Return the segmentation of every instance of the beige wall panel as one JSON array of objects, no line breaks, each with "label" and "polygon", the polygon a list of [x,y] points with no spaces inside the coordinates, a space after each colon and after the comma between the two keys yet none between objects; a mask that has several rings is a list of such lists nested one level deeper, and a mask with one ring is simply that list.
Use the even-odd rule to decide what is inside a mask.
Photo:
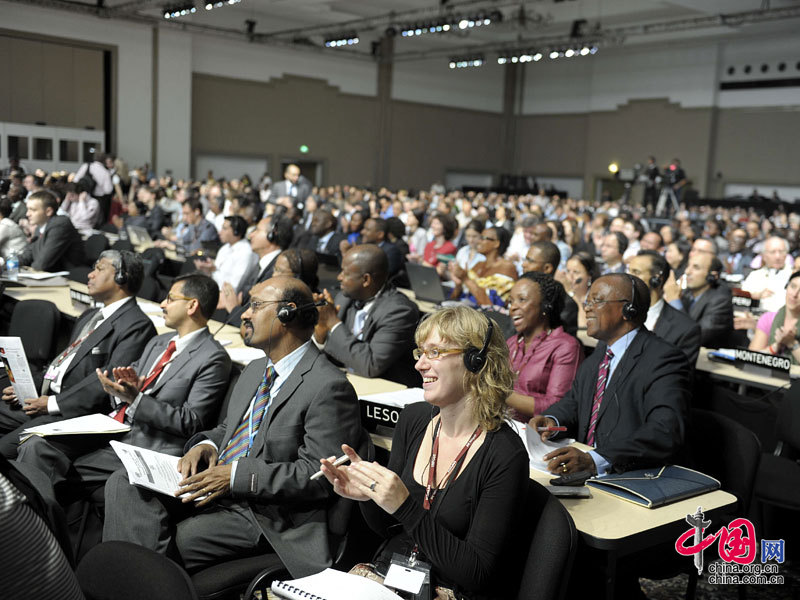
[{"label": "beige wall panel", "polygon": [[11,92],[11,122],[32,123],[43,119],[43,110],[44,80],[41,68],[42,62],[42,42],[17,38],[11,38],[11,60],[10,65],[14,65],[14,72],[19,75],[14,80]]},{"label": "beige wall panel", "polygon": [[[80,48],[73,48],[74,62],[73,70],[74,76],[73,94],[75,110],[74,127],[81,127],[91,126],[98,130],[103,129],[103,51]],[[124,72],[121,76],[125,76]]]},{"label": "beige wall panel", "polygon": [[787,184],[800,184],[800,167],[798,163],[798,135],[800,131],[800,109],[793,110],[767,109],[719,110],[716,140],[716,159],[712,173],[722,172],[722,181]]},{"label": "beige wall panel", "polygon": [[398,101],[392,101],[392,111],[389,186],[394,188],[401,187],[428,188],[434,181],[444,182],[445,174],[448,170],[499,174],[503,172],[501,143],[502,135],[502,115],[492,113],[427,105]]},{"label": "beige wall panel", "polygon": [[637,163],[645,164],[647,155],[654,154],[660,166],[674,157],[679,158],[694,188],[703,196],[705,192],[713,109],[684,109],[665,100],[634,101],[616,111],[591,113],[588,118],[585,161],[584,190],[593,190],[594,177],[608,177],[608,164],[615,160],[623,169],[632,167]]},{"label": "beige wall panel", "polygon": [[529,175],[568,176],[583,176],[584,172],[588,115],[562,115],[522,116],[517,118],[517,145],[518,159],[521,173]]},{"label": "beige wall panel", "polygon": [[74,87],[74,53],[73,49],[60,44],[42,43],[43,54],[42,70],[45,89],[43,96],[43,111],[41,120],[49,125],[60,126],[75,126],[75,100],[72,91]]},{"label": "beige wall panel", "polygon": [[[311,148],[304,160],[324,161],[324,182],[371,185],[374,171],[375,149],[376,99],[344,94],[321,80],[292,76],[264,83],[194,74],[192,100],[192,153],[247,155],[278,158],[299,156],[299,148],[303,143]],[[279,165],[271,164],[273,176],[281,176]]]}]

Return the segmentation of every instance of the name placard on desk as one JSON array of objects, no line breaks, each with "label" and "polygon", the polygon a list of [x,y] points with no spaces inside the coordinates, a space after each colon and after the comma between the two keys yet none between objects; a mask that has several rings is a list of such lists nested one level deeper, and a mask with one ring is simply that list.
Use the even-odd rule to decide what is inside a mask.
[{"label": "name placard on desk", "polygon": [[739,348],[735,349],[735,365],[744,371],[759,375],[779,377],[788,380],[790,375],[791,360],[786,357]]},{"label": "name placard on desk", "polygon": [[424,401],[422,388],[410,388],[402,390],[362,396],[359,400],[362,424],[368,431],[379,433],[388,430],[393,430],[399,420],[400,414],[405,406],[415,402]]},{"label": "name placard on desk", "polygon": [[752,298],[748,296],[744,296],[732,295],[732,304],[734,307],[738,307],[750,309],[759,307],[759,300]]},{"label": "name placard on desk", "polygon": [[90,308],[98,306],[103,306],[103,303],[95,303],[94,299],[87,293],[80,290],[74,288],[70,288],[69,292],[70,296],[70,300],[75,304],[79,304],[85,306],[86,308]]}]

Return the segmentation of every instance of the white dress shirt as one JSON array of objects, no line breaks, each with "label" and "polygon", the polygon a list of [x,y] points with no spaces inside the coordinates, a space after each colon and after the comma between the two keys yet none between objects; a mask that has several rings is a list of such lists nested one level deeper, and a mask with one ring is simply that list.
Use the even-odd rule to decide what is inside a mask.
[{"label": "white dress shirt", "polygon": [[654,304],[650,306],[645,323],[646,328],[650,331],[654,331],[655,326],[662,312],[664,304],[663,297]]},{"label": "white dress shirt", "polygon": [[224,244],[219,250],[215,262],[216,270],[212,273],[212,277],[221,288],[224,283],[230,283],[233,288],[238,288],[242,279],[255,263],[258,257],[252,250],[249,241],[242,239],[232,245],[228,243]]},{"label": "white dress shirt", "polygon": [[782,269],[772,269],[765,267],[753,271],[747,276],[742,284],[742,290],[749,292],[754,292],[759,293],[767,289],[771,290],[773,294],[767,298],[762,298],[759,302],[759,307],[764,309],[769,312],[775,312],[785,305],[785,288],[792,273],[792,268],[787,266]]}]

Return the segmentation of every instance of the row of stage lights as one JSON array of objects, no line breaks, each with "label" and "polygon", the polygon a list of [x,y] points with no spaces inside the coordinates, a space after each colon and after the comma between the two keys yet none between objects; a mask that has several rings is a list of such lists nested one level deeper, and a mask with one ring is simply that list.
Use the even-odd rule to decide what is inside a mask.
[{"label": "row of stage lights", "polygon": [[489,13],[483,12],[468,16],[458,16],[454,15],[433,20],[422,22],[408,23],[399,27],[400,33],[402,37],[410,37],[419,36],[424,34],[445,33],[452,31],[464,31],[478,27],[487,26],[502,21],[503,16],[500,11],[493,11]]},{"label": "row of stage lights", "polygon": [[349,32],[338,36],[327,38],[324,43],[326,48],[334,48],[346,46],[351,46],[359,43],[360,40],[356,32]]},{"label": "row of stage lights", "polygon": [[[549,51],[521,51],[505,53],[500,55],[497,60],[498,64],[502,65],[510,63],[514,64],[518,63],[537,62],[547,56],[553,60],[564,57],[569,58],[573,57],[595,55],[598,51],[598,47],[594,45],[590,46],[582,46],[582,47],[562,49],[554,49]],[[485,55],[470,55],[470,56],[451,57],[449,64],[450,69],[477,67],[483,66],[486,62]]]},{"label": "row of stage lights", "polygon": [[[163,17],[166,19],[172,19],[196,13],[197,10],[194,4],[190,2],[172,6],[169,6],[164,9]],[[241,0],[217,0],[215,1],[207,1],[204,6],[205,10],[208,11],[228,5],[240,4]]]}]

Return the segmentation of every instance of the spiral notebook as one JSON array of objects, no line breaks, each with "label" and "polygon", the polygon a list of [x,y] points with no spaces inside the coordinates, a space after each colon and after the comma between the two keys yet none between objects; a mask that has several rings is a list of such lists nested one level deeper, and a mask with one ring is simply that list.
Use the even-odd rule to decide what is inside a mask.
[{"label": "spiral notebook", "polygon": [[272,592],[279,597],[292,600],[402,600],[402,598],[377,582],[358,576],[331,569],[327,569],[319,573],[309,576],[289,581],[273,581],[271,588]]}]

